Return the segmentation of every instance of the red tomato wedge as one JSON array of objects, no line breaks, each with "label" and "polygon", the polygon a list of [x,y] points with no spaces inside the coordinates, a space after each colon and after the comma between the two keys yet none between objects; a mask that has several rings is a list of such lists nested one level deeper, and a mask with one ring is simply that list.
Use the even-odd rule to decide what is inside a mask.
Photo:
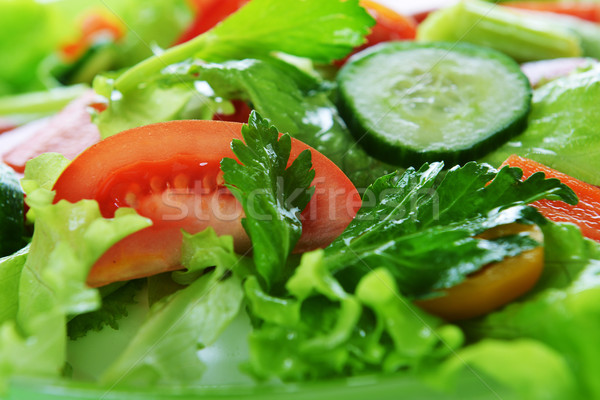
[{"label": "red tomato wedge", "polygon": [[[100,140],[100,134],[96,125],[92,123],[88,108],[93,107],[97,109],[102,109],[103,105],[97,102],[95,93],[91,91],[70,103],[60,112],[54,116],[43,120],[28,123],[9,132],[13,140],[13,146],[9,149],[3,150],[0,154],[3,158],[2,160],[18,172],[24,172],[26,162],[39,155],[48,152],[55,152],[63,154],[67,158],[72,159],[88,147]],[[23,138],[22,142],[19,138]]]},{"label": "red tomato wedge", "polygon": [[571,188],[579,198],[579,204],[572,206],[560,201],[541,200],[531,204],[538,208],[543,215],[552,221],[561,222],[569,222],[579,226],[584,236],[595,240],[600,241],[600,188],[581,181],[534,161],[514,155],[512,155],[502,164],[521,168],[524,173],[524,179],[539,171],[544,172],[547,178],[556,178]]},{"label": "red tomato wedge", "polygon": [[180,44],[192,39],[197,36],[209,30],[220,22],[246,4],[250,0],[191,0],[190,2],[196,13],[196,17],[192,23],[176,42],[175,44]]},{"label": "red tomato wedge", "polygon": [[376,23],[373,27],[371,32],[367,37],[367,43],[365,47],[374,45],[378,43],[395,40],[411,40],[415,38],[417,24],[413,17],[402,15],[374,1],[368,0],[360,0],[360,4],[375,18]]},{"label": "red tomato wedge", "polygon": [[344,64],[350,56],[369,47],[383,42],[399,40],[413,40],[416,36],[417,23],[413,17],[402,15],[374,1],[368,0],[360,0],[360,5],[365,8],[376,21],[370,33],[366,38],[366,43],[354,49],[352,53],[344,59],[335,62],[335,65],[340,66]]},{"label": "red tomato wedge", "polygon": [[[193,234],[211,225],[219,235],[228,234],[233,236],[236,250],[242,252],[249,250],[250,243],[240,221],[243,216],[240,204],[223,185],[220,161],[225,157],[235,158],[230,146],[232,138],[241,139],[241,123],[197,120],[193,121],[174,121],[135,128],[110,137],[86,150],[67,167],[54,186],[57,201],[64,199],[73,202],[83,199],[97,199],[103,216],[112,217],[116,209],[123,206],[133,207],[142,215],[153,220],[153,225],[120,241],[98,260],[92,269],[87,281],[90,286],[100,286],[111,282],[142,277],[180,268],[181,228]],[[303,232],[295,251],[300,252],[326,246],[343,231],[353,218],[361,204],[357,190],[339,168],[323,155],[299,141],[292,139],[290,163],[305,149],[310,149],[316,174],[313,184],[316,193],[302,214]]]},{"label": "red tomato wedge", "polygon": [[506,3],[506,6],[521,9],[535,11],[549,12],[568,15],[594,22],[600,22],[600,4],[591,2],[559,2],[537,1],[517,1],[515,2]]}]

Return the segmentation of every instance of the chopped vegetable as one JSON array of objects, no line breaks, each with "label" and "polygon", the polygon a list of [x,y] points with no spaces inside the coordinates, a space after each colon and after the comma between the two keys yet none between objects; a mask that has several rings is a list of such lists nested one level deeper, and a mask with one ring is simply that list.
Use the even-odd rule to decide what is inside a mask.
[{"label": "chopped vegetable", "polygon": [[17,178],[16,173],[0,162],[0,257],[9,256],[26,245],[26,233],[24,223],[24,203],[23,192]]},{"label": "chopped vegetable", "polygon": [[97,108],[101,109],[105,106],[99,103],[96,94],[90,91],[68,104],[60,113],[41,122],[36,121],[16,129],[11,134],[17,136],[20,131],[27,132],[27,140],[19,143],[12,147],[3,157],[3,161],[18,172],[24,172],[26,162],[46,152],[54,152],[62,154],[67,158],[72,159],[87,148],[100,140],[100,135],[97,127],[92,123],[89,108]]},{"label": "chopped vegetable", "polygon": [[600,159],[597,155],[600,151],[600,142],[597,128],[600,124],[600,115],[591,104],[600,104],[600,67],[594,66],[588,70],[555,80],[544,85],[534,92],[532,108],[529,118],[527,129],[521,134],[486,156],[482,160],[498,167],[510,156],[514,154],[534,160],[575,178],[593,185],[600,185]]},{"label": "chopped vegetable", "polygon": [[[249,125],[243,127],[241,132],[244,142],[238,139],[232,141],[231,148],[238,159],[224,158],[221,162],[221,168],[226,185],[243,207],[246,216],[241,221],[252,242],[253,250],[257,271],[270,288],[275,281],[281,278],[282,266],[286,264],[289,255],[300,239],[303,228],[300,213],[305,209],[314,193],[315,187],[311,185],[315,176],[315,171],[312,167],[310,150],[303,150],[288,167],[292,144],[290,135],[279,136],[277,129],[254,112],[250,116]],[[332,232],[331,239],[335,238],[346,226],[340,226],[339,232]],[[358,194],[350,184],[350,191]]]},{"label": "chopped vegetable", "polygon": [[415,304],[429,312],[450,321],[464,320],[484,315],[507,304],[528,292],[537,282],[544,268],[543,235],[539,227],[532,225],[511,224],[497,227],[485,232],[478,236],[485,238],[515,235],[526,235],[531,237],[541,245],[518,255],[506,258],[502,261],[486,265],[480,270],[468,276],[462,283],[444,290],[439,296],[417,301]]},{"label": "chopped vegetable", "polygon": [[556,59],[537,61],[525,63],[521,65],[521,68],[530,81],[532,87],[536,88],[553,80],[570,74],[578,71],[578,69],[587,69],[591,65],[596,63],[596,61],[590,58],[559,58]]},{"label": "chopped vegetable", "polygon": [[567,2],[559,1],[555,2],[549,1],[511,1],[505,4],[506,6],[514,8],[534,11],[549,12],[568,15],[593,22],[600,22],[600,4],[591,2],[577,2],[572,0]]},{"label": "chopped vegetable", "polygon": [[[174,121],[137,128],[108,138],[89,148],[71,163],[60,176],[54,187],[57,201],[63,199],[73,202],[83,199],[97,199],[103,216],[110,217],[121,207],[132,207],[153,221],[153,226],[125,239],[105,253],[92,270],[87,282],[94,286],[145,276],[180,268],[181,228],[193,234],[212,226],[219,234],[233,235],[237,251],[246,252],[251,246],[241,223],[243,213],[238,202],[224,185],[223,176],[218,164],[225,157],[235,157],[229,145],[233,139],[240,139],[242,124],[213,121]],[[335,165],[315,150],[311,150],[313,164],[316,171],[315,185],[317,192],[303,217],[304,234],[297,246],[301,250],[312,249],[327,245],[343,230],[354,215],[353,209],[346,209],[346,200],[358,197],[356,189]],[[270,202],[253,209],[254,215],[245,214],[247,218],[265,218],[265,212],[277,210],[288,213],[277,206],[266,211],[263,206],[274,207]],[[273,174],[273,180],[279,172],[271,171],[268,164],[254,165],[250,172],[255,178],[260,174]],[[308,146],[292,138],[290,159],[295,160]],[[293,174],[284,176],[293,187],[285,189],[293,191],[304,186]],[[254,135],[266,135],[270,132],[261,123],[251,128]],[[256,198],[259,193],[252,191],[247,194]],[[239,184],[239,176],[235,176],[235,185]],[[284,147],[278,157],[284,157]]]},{"label": "chopped vegetable", "polygon": [[488,165],[472,162],[460,167],[454,167],[443,176],[441,163],[426,164],[417,171],[410,167],[405,174],[391,174],[376,181],[364,195],[364,203],[372,202],[370,206],[363,206],[352,223],[325,251],[327,264],[330,270],[351,288],[363,274],[365,269],[386,268],[393,275],[402,294],[410,298],[424,298],[432,295],[434,291],[449,288],[462,282],[467,275],[478,270],[483,266],[537,247],[538,242],[527,236],[512,235],[499,238],[476,237],[488,229],[515,222],[543,224],[543,218],[527,203],[550,196],[575,205],[577,198],[569,188],[556,179],[545,180],[540,173],[521,183],[522,172],[516,168],[504,168],[498,172]]},{"label": "chopped vegetable", "polygon": [[600,241],[600,188],[585,183],[537,162],[521,157],[513,155],[506,160],[502,165],[509,165],[513,167],[517,167],[523,170],[525,178],[536,172],[543,172],[547,178],[555,178],[571,188],[579,198],[579,202],[573,206],[560,201],[546,200],[540,200],[532,204],[548,219],[558,222],[568,222],[573,223],[580,228],[584,236],[595,240]]},{"label": "chopped vegetable", "polygon": [[444,8],[431,14],[418,28],[417,36],[418,40],[429,41],[447,41],[452,42],[463,41],[486,46],[503,52],[520,62],[563,57],[576,57],[583,54],[579,37],[566,28],[543,19],[517,14],[493,4],[486,3],[478,0],[460,1],[456,5]]},{"label": "chopped vegetable", "polygon": [[[479,46],[438,43],[397,42],[378,46],[358,54],[339,72],[338,79],[340,90],[340,110],[355,137],[372,155],[389,163],[405,167],[418,166],[425,162],[442,160],[451,165],[478,158],[522,131],[530,108],[531,90],[529,83],[515,62],[501,53]],[[382,72],[381,65],[386,65],[389,70]]]}]

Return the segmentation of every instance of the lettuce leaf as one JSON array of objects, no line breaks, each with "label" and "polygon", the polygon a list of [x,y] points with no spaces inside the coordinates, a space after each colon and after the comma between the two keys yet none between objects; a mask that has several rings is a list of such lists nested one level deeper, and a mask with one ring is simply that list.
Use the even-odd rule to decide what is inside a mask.
[{"label": "lettuce leaf", "polygon": [[154,304],[150,310],[150,315],[121,355],[107,370],[100,379],[103,384],[143,386],[168,384],[173,385],[182,384],[191,385],[200,381],[205,368],[196,351],[212,344],[237,315],[241,307],[243,296],[240,279],[229,272],[236,267],[238,258],[233,251],[233,245],[227,252],[223,246],[227,242],[232,243],[231,239],[218,238],[213,229],[209,229],[196,235],[184,235],[185,256],[183,260],[184,265],[191,271],[206,271],[200,277],[181,290]]},{"label": "lettuce leaf", "polygon": [[462,349],[456,352],[455,356],[450,358],[428,376],[427,381],[437,387],[443,388],[448,393],[460,393],[461,388],[457,383],[465,376],[474,376],[479,381],[480,385],[486,388],[490,397],[525,400],[536,399],[583,399],[577,386],[576,375],[569,366],[562,354],[538,341],[527,339],[520,339],[509,341],[490,339],[485,339]]},{"label": "lettuce leaf", "polygon": [[518,338],[528,338],[542,343],[561,355],[571,371],[585,398],[597,398],[600,394],[600,384],[597,379],[597,372],[600,368],[600,350],[597,345],[597,333],[600,325],[600,244],[582,237],[581,233],[574,226],[563,224],[550,224],[544,228],[544,234],[549,246],[545,246],[546,267],[542,279],[534,291],[521,301],[514,303],[499,311],[465,326],[472,336],[514,340]]},{"label": "lettuce leaf", "polygon": [[600,124],[600,116],[593,105],[600,102],[600,67],[596,66],[587,71],[576,73],[564,78],[557,79],[534,91],[532,110],[529,118],[528,127],[524,132],[493,152],[481,159],[497,167],[513,153],[531,159],[591,184],[600,185],[600,176],[597,172],[600,168],[600,145],[597,129]]},{"label": "lettuce leaf", "polygon": [[[109,220],[102,218],[97,203],[89,199],[73,204],[63,201],[53,204],[53,193],[42,187],[55,180],[62,169],[59,161],[52,170],[56,174],[29,172],[28,177],[37,176],[40,180],[29,179],[27,203],[35,217],[36,225],[30,248],[20,272],[17,297],[18,308],[14,314],[14,299],[7,303],[7,318],[0,327],[0,394],[4,391],[8,379],[15,374],[46,376],[59,376],[65,365],[67,335],[66,330],[67,319],[71,316],[98,309],[100,303],[99,292],[84,285],[88,273],[94,262],[111,246],[123,237],[150,225],[150,221],[139,216],[129,209],[117,212],[114,219]],[[21,267],[19,258],[15,268]],[[17,275],[13,273],[12,284]]]},{"label": "lettuce leaf", "polygon": [[444,358],[463,343],[462,333],[455,327],[427,314],[414,306],[398,292],[392,276],[384,269],[374,270],[363,277],[355,294],[347,293],[329,271],[323,249],[304,254],[300,265],[287,283],[288,297],[273,297],[265,293],[255,279],[248,278],[244,286],[252,315],[255,319],[255,329],[250,336],[250,359],[245,368],[256,377],[264,379],[275,377],[288,381],[313,380],[358,373],[380,372],[415,371],[429,366]]},{"label": "lettuce leaf", "polygon": [[2,305],[0,309],[0,325],[7,321],[13,320],[16,318],[18,307],[18,296],[19,284],[21,273],[29,252],[29,246],[27,246],[12,255],[0,258],[0,305]]}]

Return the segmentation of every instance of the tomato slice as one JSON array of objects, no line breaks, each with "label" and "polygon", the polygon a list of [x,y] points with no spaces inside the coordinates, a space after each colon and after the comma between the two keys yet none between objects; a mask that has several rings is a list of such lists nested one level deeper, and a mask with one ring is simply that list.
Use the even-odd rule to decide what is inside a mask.
[{"label": "tomato slice", "polygon": [[347,60],[351,56],[369,47],[383,42],[401,40],[413,40],[416,36],[417,23],[413,17],[402,15],[390,9],[375,1],[367,0],[360,0],[360,5],[366,9],[376,21],[370,33],[366,38],[366,43],[354,49],[345,59],[335,62],[335,66],[342,66]]},{"label": "tomato slice", "polygon": [[376,23],[373,27],[371,32],[367,37],[367,43],[365,46],[371,46],[382,42],[396,40],[413,40],[416,36],[416,22],[412,17],[408,16],[402,15],[372,0],[360,0],[360,4],[375,18]]},{"label": "tomato slice", "polygon": [[[493,263],[470,275],[463,282],[444,291],[442,296],[415,302],[415,304],[429,312],[450,321],[464,320],[484,315],[516,299],[531,290],[540,278],[544,265],[544,251],[542,246],[522,253],[517,256],[507,258],[500,262]],[[540,228],[535,225],[510,224],[498,227],[485,232],[479,236],[485,239],[525,233],[538,242],[543,243],[543,235]]]},{"label": "tomato slice", "polygon": [[196,17],[192,23],[176,42],[175,45],[180,44],[192,39],[197,36],[209,30],[220,22],[246,4],[250,0],[190,0],[191,4],[196,12]]},{"label": "tomato slice", "polygon": [[12,146],[0,152],[4,162],[18,172],[24,172],[26,162],[39,155],[48,152],[55,152],[63,154],[67,158],[72,159],[88,147],[100,140],[100,134],[96,125],[92,123],[88,108],[92,107],[100,110],[105,106],[97,102],[96,96],[92,90],[70,103],[59,113],[46,119],[31,122],[8,132],[13,140]]},{"label": "tomato slice", "polygon": [[586,183],[534,161],[514,155],[512,155],[502,164],[522,168],[524,175],[524,179],[536,172],[540,171],[545,173],[546,178],[556,178],[571,188],[579,198],[578,204],[573,206],[560,201],[541,200],[531,204],[537,207],[544,216],[552,221],[561,222],[569,222],[579,226],[583,235],[600,242],[600,188]]},{"label": "tomato slice", "polygon": [[[237,252],[248,251],[250,242],[240,222],[243,212],[238,202],[223,185],[220,162],[225,157],[235,158],[230,146],[231,139],[241,139],[241,123],[197,120],[193,121],[171,121],[128,130],[97,143],[78,156],[64,171],[55,184],[56,202],[63,199],[73,202],[83,199],[97,199],[103,216],[112,217],[117,208],[125,206],[134,208],[142,215],[151,219],[154,225],[120,241],[99,259],[92,269],[87,281],[90,286],[100,286],[111,282],[136,278],[180,268],[181,228],[193,234],[211,225],[219,235],[232,234]],[[294,251],[301,252],[326,246],[344,230],[360,207],[360,197],[355,187],[336,165],[320,153],[299,141],[292,139],[290,163],[305,149],[310,149],[316,175],[314,180],[315,194],[302,215],[303,233]]]}]

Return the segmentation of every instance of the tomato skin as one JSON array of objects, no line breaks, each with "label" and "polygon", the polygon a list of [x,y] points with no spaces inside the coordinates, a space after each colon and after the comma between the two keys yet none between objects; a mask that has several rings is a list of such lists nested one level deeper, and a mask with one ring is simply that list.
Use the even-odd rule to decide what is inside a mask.
[{"label": "tomato skin", "polygon": [[[180,268],[181,228],[193,234],[211,225],[219,235],[229,234],[234,237],[236,251],[243,252],[250,248],[250,242],[241,225],[241,207],[228,190],[221,185],[218,166],[223,157],[235,158],[230,146],[232,138],[241,139],[241,123],[216,121],[172,121],[132,129],[110,137],[86,150],[65,169],[55,184],[56,201],[65,200],[72,202],[87,198],[101,200],[100,208],[105,216],[110,217],[115,211],[114,202],[126,205],[128,192],[119,188],[118,184],[132,185],[141,180],[124,178],[138,167],[149,174],[147,180],[154,174],[167,182],[152,193],[144,188],[136,202],[131,201],[140,214],[153,220],[154,225],[130,236],[119,242],[97,261],[88,278],[89,286],[99,286],[119,280],[127,280]],[[305,144],[293,139],[290,163],[305,149],[310,149],[315,173],[315,195],[301,216],[304,231],[294,251],[300,252],[326,246],[346,228],[360,207],[360,196],[351,182],[330,160]],[[195,159],[197,165],[205,164],[208,170],[196,173],[187,164],[189,159]],[[197,194],[197,188],[209,188],[208,193]],[[145,186],[140,182],[141,187],[156,186],[152,182]],[[172,165],[171,170],[166,170],[164,165]],[[195,188],[194,183],[202,180],[201,184]]]},{"label": "tomato skin", "polygon": [[123,37],[125,33],[125,29],[117,19],[111,15],[95,12],[83,17],[80,26],[81,32],[79,38],[62,46],[61,50],[61,54],[65,61],[74,61],[84,54],[86,50],[90,48],[99,35],[108,36],[114,41],[116,41]]},{"label": "tomato skin", "polygon": [[248,104],[241,100],[231,100],[235,110],[233,114],[216,114],[213,116],[213,120],[244,123],[248,121],[250,114],[252,110],[248,105]]},{"label": "tomato skin", "polygon": [[416,36],[416,22],[412,17],[402,15],[374,1],[368,0],[361,0],[360,3],[375,19],[376,23],[373,27],[371,32],[367,37],[367,44],[362,47],[368,47],[382,42],[396,40],[413,40]]},{"label": "tomato skin", "polygon": [[250,0],[190,0],[191,4],[196,12],[196,16],[193,22],[174,44],[177,45],[186,42],[211,29],[221,21],[236,11]]},{"label": "tomato skin", "polygon": [[524,175],[524,179],[536,172],[540,171],[545,173],[546,178],[556,178],[571,188],[579,198],[578,204],[573,206],[560,201],[542,200],[532,203],[546,218],[556,222],[568,222],[576,225],[580,228],[583,235],[593,240],[600,241],[600,188],[581,181],[529,159],[512,155],[502,165],[522,168]]},{"label": "tomato skin", "polygon": [[353,55],[369,47],[386,41],[405,40],[414,40],[416,36],[416,32],[417,24],[413,17],[401,15],[390,9],[374,1],[368,0],[360,0],[360,5],[366,9],[376,21],[375,25],[373,26],[370,34],[366,36],[366,43],[354,49],[345,59],[333,62],[336,66],[340,67]]},{"label": "tomato skin", "polygon": [[87,111],[90,107],[100,110],[105,106],[98,102],[95,93],[91,90],[67,105],[64,109],[57,114],[44,120],[34,121],[14,129],[9,133],[17,139],[23,137],[23,141],[16,140],[10,149],[5,150],[0,153],[4,162],[20,173],[24,172],[26,162],[39,155],[48,152],[62,153],[67,158],[72,159],[88,147],[100,140],[100,134],[96,125],[91,122],[91,114]]},{"label": "tomato skin", "polygon": [[[439,316],[449,321],[458,321],[473,318],[484,315],[516,299],[531,290],[540,278],[544,265],[544,250],[541,246],[522,253],[517,256],[508,258],[500,262],[491,264],[468,276],[465,281],[444,291],[442,296],[414,302],[415,304],[432,314]],[[539,227],[532,225],[511,224],[492,229],[479,236],[485,239],[527,232],[534,239],[539,242],[543,242],[543,235]]]}]

